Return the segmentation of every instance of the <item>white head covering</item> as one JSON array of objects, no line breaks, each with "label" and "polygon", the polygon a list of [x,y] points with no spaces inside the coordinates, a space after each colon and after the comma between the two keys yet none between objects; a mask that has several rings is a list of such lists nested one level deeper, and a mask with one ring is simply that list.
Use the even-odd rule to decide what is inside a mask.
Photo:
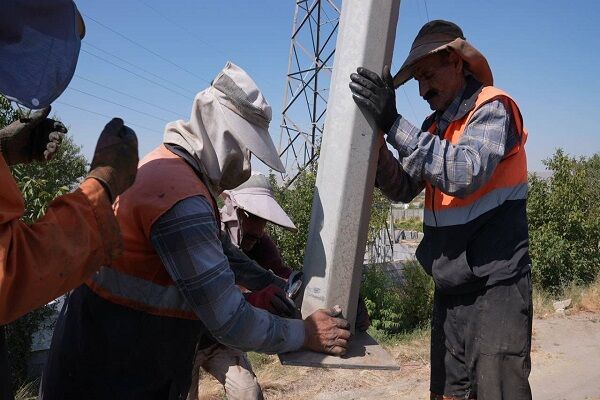
[{"label": "white head covering", "polygon": [[234,188],[248,179],[251,173],[250,152],[270,167],[280,172],[285,171],[268,131],[268,127],[271,119],[271,108],[255,83],[245,71],[229,61],[210,86],[195,96],[189,121],[178,120],[167,124],[165,129],[164,142],[181,146],[198,161],[213,193],[220,193],[224,190]]},{"label": "white head covering", "polygon": [[232,242],[238,244],[241,239],[239,236],[239,224],[237,210],[241,209],[292,232],[296,232],[297,228],[289,217],[276,200],[271,186],[265,175],[257,172],[253,172],[250,178],[241,185],[234,189],[224,191],[221,196],[224,199],[225,205],[221,210],[221,219],[224,226],[231,236]]}]

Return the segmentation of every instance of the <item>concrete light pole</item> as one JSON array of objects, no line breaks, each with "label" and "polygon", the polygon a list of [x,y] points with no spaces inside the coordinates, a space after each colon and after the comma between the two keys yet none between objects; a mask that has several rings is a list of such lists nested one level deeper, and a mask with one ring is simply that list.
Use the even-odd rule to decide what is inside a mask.
[{"label": "concrete light pole", "polygon": [[[364,256],[378,153],[374,150],[378,133],[377,128],[369,123],[354,102],[349,88],[350,76],[360,65],[379,73],[391,62],[400,4],[400,0],[344,0],[342,7],[330,93],[319,161],[309,234],[304,263],[305,287],[302,309],[303,317],[318,309],[340,304],[344,316],[354,327]],[[327,365],[358,368],[364,367],[366,363],[359,360],[348,363],[337,357],[329,357],[308,352],[291,357],[282,357],[282,362],[289,364],[310,365]],[[349,358],[368,355],[367,347],[377,344],[367,335],[356,335],[353,343],[360,348],[348,352]],[[366,361],[367,366],[374,368],[388,368],[396,366],[388,355],[383,365],[376,360]],[[387,354],[378,346],[382,353],[376,358],[384,358]]]}]

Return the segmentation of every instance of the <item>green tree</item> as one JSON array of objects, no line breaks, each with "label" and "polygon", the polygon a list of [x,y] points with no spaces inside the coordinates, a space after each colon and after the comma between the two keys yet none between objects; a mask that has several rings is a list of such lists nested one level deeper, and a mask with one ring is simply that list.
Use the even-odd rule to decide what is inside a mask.
[{"label": "green tree", "polygon": [[533,264],[533,274],[534,282],[541,287],[555,292],[572,283],[580,284],[593,281],[600,270],[600,153],[588,158],[582,157],[578,159],[569,156],[559,149],[553,157],[543,161],[547,168],[553,174],[549,179],[543,179],[536,175],[531,175],[529,181],[530,189],[528,203],[528,213],[530,237],[530,248]]},{"label": "green tree", "polygon": [[[87,162],[85,158],[81,153],[81,148],[75,145],[71,137],[65,137],[55,157],[49,162],[17,165],[11,168],[14,178],[22,192],[25,204],[25,210],[22,220],[27,223],[33,223],[44,214],[50,202],[56,197],[70,192],[85,175]],[[31,348],[31,335],[54,310],[47,305],[24,316],[6,326],[7,344],[14,388],[24,384],[27,379],[27,362]],[[14,110],[5,98],[0,97],[0,129],[20,116],[18,110]]]},{"label": "green tree", "polygon": [[277,184],[275,176],[271,174],[269,178],[274,189],[275,195],[278,202],[290,217],[298,229],[298,233],[293,233],[273,225],[269,224],[269,233],[277,244],[282,254],[283,259],[288,266],[296,270],[301,270],[303,263],[305,247],[307,241],[311,215],[312,201],[315,188],[316,176],[316,167],[309,167],[301,173],[290,187],[287,187]]},{"label": "green tree", "polygon": [[[303,171],[289,187],[278,185],[274,175],[270,175],[270,181],[273,187],[277,201],[288,214],[298,229],[297,233],[290,232],[269,224],[269,233],[277,244],[287,265],[296,270],[302,270],[305,247],[307,241],[311,215],[312,202],[316,183],[316,166],[312,165]],[[373,197],[368,235],[368,243],[372,242],[379,231],[385,227],[391,202],[376,188]]]}]

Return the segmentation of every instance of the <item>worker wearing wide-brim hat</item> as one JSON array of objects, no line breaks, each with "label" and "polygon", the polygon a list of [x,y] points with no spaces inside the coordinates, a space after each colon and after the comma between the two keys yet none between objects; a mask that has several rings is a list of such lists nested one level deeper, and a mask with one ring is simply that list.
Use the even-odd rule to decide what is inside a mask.
[{"label": "worker wearing wide-brim hat", "polygon": [[[493,86],[492,72],[484,55],[466,40],[461,29],[451,21],[435,20],[424,25],[416,36],[408,56],[393,79],[389,67],[384,67],[382,76],[363,68],[351,75],[350,89],[357,104],[371,116],[391,146],[399,152],[398,160],[381,140],[377,173],[377,185],[391,200],[409,202],[425,188],[424,237],[417,250],[417,259],[436,284],[432,324],[431,385],[432,399],[476,398],[481,399],[531,399],[529,382],[532,308],[526,208],[527,188],[527,167],[525,149],[527,135],[518,105],[507,93]],[[394,88],[412,78],[418,82],[420,95],[434,111],[419,129],[396,111]]]},{"label": "worker wearing wide-brim hat", "polygon": [[239,350],[273,353],[292,351],[305,347],[325,353],[344,354],[350,334],[347,321],[336,317],[338,310],[320,310],[303,320],[280,317],[252,306],[246,301],[236,283],[257,291],[272,284],[281,294],[285,281],[272,273],[257,266],[234,246],[227,235],[222,235],[216,198],[222,191],[235,188],[251,176],[251,155],[278,171],[285,172],[268,131],[272,110],[253,79],[239,66],[228,62],[207,88],[194,97],[189,121],[179,120],[166,124],[163,143],[141,159],[134,185],[117,199],[114,210],[123,234],[124,255],[90,276],[86,283],[70,294],[57,322],[48,361],[42,379],[42,399],[83,398],[146,398],[181,399],[188,395],[192,364],[198,336],[207,332],[219,342]]},{"label": "worker wearing wide-brim hat", "polygon": [[[239,248],[251,259],[266,270],[270,270],[281,278],[287,279],[293,271],[284,262],[277,246],[266,231],[266,225],[270,223],[292,232],[298,231],[288,215],[275,199],[272,187],[264,173],[253,172],[249,179],[234,189],[222,191],[221,196],[225,203],[220,210],[221,221],[223,230],[229,237],[233,245]],[[262,390],[254,373],[250,362],[245,352],[222,344],[208,335],[203,335],[198,342],[192,374],[192,382],[188,399],[197,399],[200,388],[201,368],[210,374],[222,384],[228,399],[253,400],[263,399]],[[261,290],[253,292],[244,290],[246,299],[253,306],[265,309],[274,314],[285,316],[293,316],[297,311],[291,300],[279,298],[276,290],[269,286]]]}]

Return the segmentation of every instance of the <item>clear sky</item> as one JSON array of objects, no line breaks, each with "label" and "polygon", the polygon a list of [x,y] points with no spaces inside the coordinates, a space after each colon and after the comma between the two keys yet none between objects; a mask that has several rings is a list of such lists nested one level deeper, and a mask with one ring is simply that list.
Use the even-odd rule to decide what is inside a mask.
[{"label": "clear sky", "polygon": [[[277,145],[295,2],[291,0],[169,0],[77,0],[77,4],[86,21],[87,31],[75,76],[68,89],[54,105],[54,111],[67,125],[86,156],[91,158],[97,137],[110,116],[120,116],[138,133],[141,156],[160,143],[165,122],[177,119],[187,119],[195,92],[204,89],[229,59],[239,65],[253,77],[273,107],[272,136]],[[418,30],[429,19],[448,19],[461,26],[467,39],[487,57],[494,73],[496,86],[508,91],[519,103],[529,135],[527,147],[530,170],[542,170],[541,160],[550,156],[558,146],[573,155],[588,155],[600,151],[600,128],[595,124],[600,112],[600,2],[579,0],[563,1],[541,1],[403,0],[401,5],[392,70],[396,71],[403,61]],[[429,113],[428,105],[418,96],[417,86],[411,81],[397,92],[398,111],[418,126]]]}]

